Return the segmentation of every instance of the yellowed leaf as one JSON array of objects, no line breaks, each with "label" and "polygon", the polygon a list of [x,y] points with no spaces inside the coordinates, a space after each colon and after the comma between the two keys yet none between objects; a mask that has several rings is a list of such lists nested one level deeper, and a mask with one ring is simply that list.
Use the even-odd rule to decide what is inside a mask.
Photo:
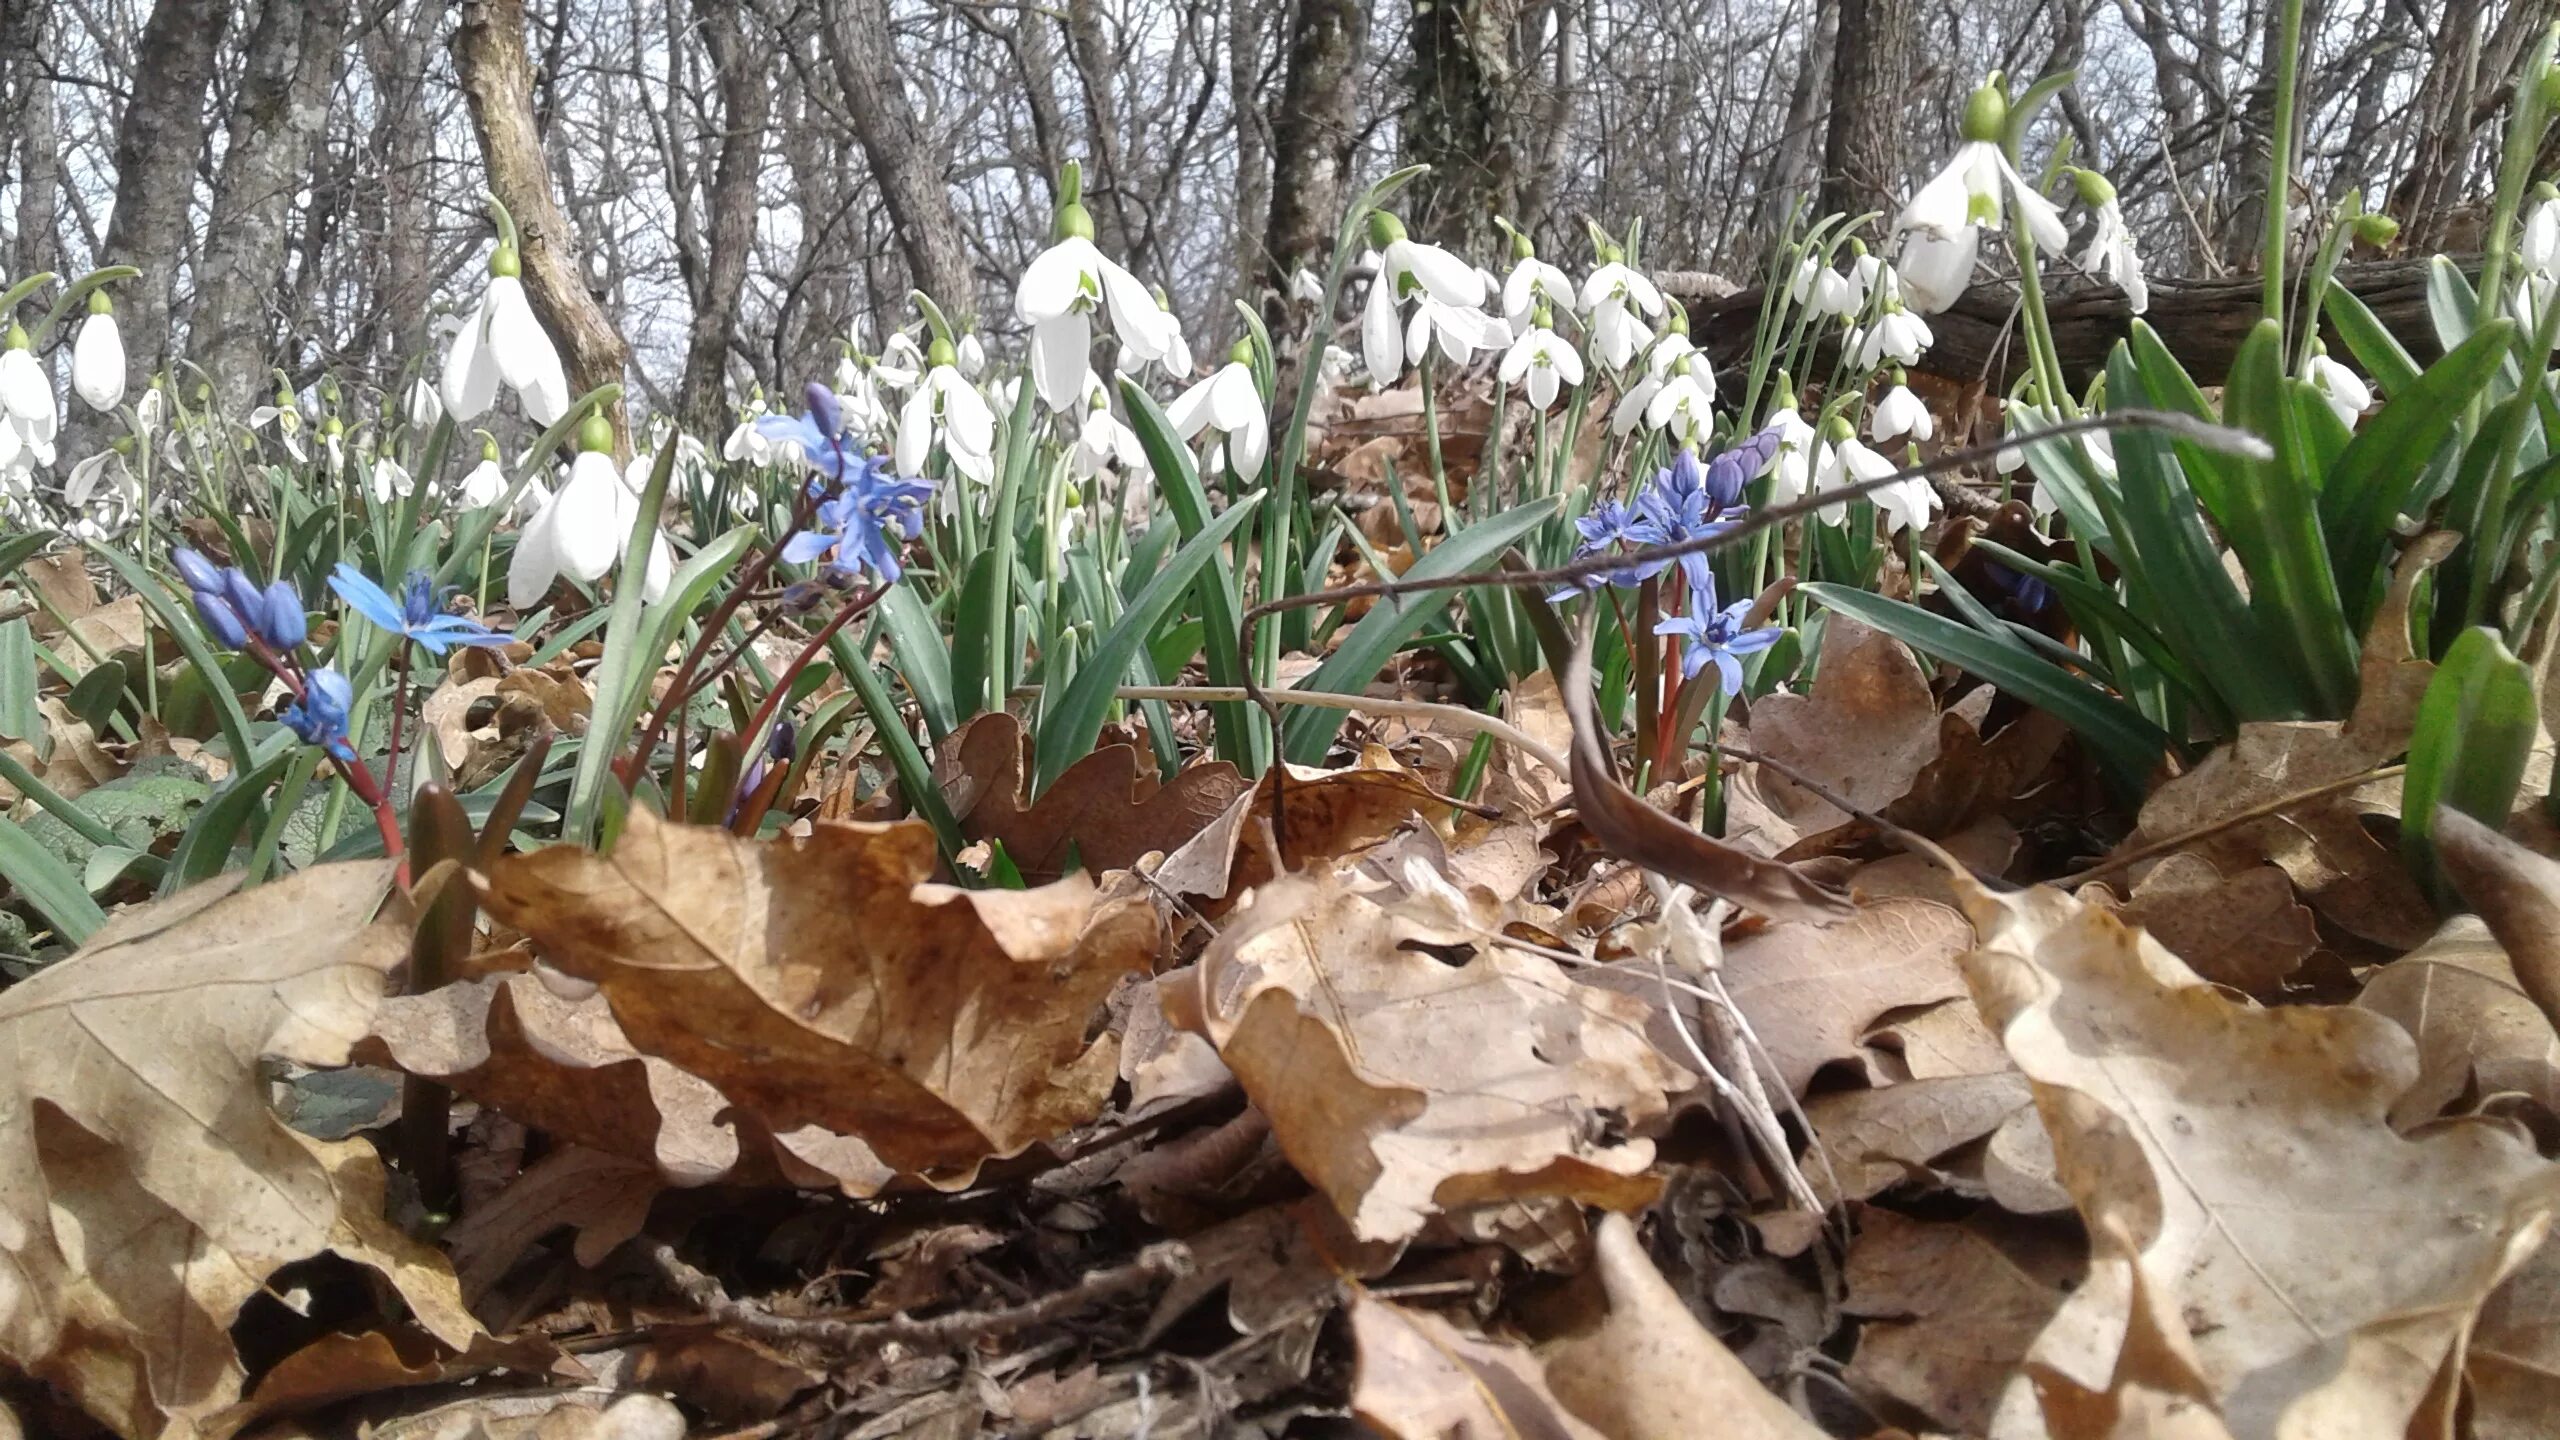
[{"label": "yellowed leaf", "polygon": [[1358,1357],[1350,1404],[1355,1416],[1389,1440],[1616,1440],[1574,1418],[1549,1394],[1536,1356],[1524,1346],[1498,1344],[1469,1336],[1430,1312],[1404,1308],[1357,1291],[1349,1309],[1352,1338]]},{"label": "yellowed leaf", "polygon": [[1724,965],[1725,984],[1787,1086],[1800,1095],[1822,1065],[1859,1056],[1861,1036],[1887,1011],[1961,997],[1965,985],[1955,961],[1972,942],[1972,928],[1956,910],[1928,901],[1891,896],[1860,907],[1855,917],[1836,924],[1781,923],[1727,944]]}]

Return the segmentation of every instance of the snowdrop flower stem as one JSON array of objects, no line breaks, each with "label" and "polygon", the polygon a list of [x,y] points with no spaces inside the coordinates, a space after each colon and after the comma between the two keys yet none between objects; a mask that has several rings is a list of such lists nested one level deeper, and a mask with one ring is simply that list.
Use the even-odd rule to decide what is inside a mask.
[{"label": "snowdrop flower stem", "polygon": [[[2513,102],[2483,259],[2474,324],[2484,324],[2494,316],[2501,301],[2519,211],[2529,188],[2533,163],[2555,102],[2555,36],[2546,29],[2526,60]],[[2292,114],[2292,55],[2288,55],[2279,78],[2279,116],[2289,121]],[[2302,0],[2288,0],[2287,15],[2298,33]]]}]

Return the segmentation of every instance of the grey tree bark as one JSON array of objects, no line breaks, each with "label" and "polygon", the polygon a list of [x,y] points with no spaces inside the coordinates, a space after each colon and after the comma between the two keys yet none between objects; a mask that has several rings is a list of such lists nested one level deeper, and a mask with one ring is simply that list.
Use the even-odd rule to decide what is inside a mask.
[{"label": "grey tree bark", "polygon": [[694,302],[678,410],[684,422],[698,434],[719,434],[725,410],[723,377],[736,326],[738,305],[752,251],[757,183],[769,115],[770,95],[760,58],[748,49],[736,9],[724,0],[693,0],[694,24],[714,62],[723,111],[717,161],[706,194],[707,218],[700,255],[682,252],[678,258]]},{"label": "grey tree bark", "polygon": [[944,148],[923,132],[899,74],[886,0],[823,0],[825,44],[869,167],[876,178],[915,283],[953,314],[973,314],[979,309],[976,279],[947,186]]},{"label": "grey tree bark", "polygon": [[1903,108],[1912,87],[1912,8],[1910,0],[1839,0],[1819,210],[1853,215],[1872,210],[1890,211],[1909,164],[1903,141]]},{"label": "grey tree bark", "polygon": [[1403,160],[1432,166],[1431,173],[1415,183],[1411,220],[1428,239],[1466,253],[1490,253],[1497,232],[1493,220],[1516,209],[1518,159],[1502,115],[1503,99],[1513,81],[1510,37],[1522,0],[1413,0],[1410,18],[1409,100],[1403,113]]},{"label": "grey tree bark", "polygon": [[[1286,294],[1289,277],[1300,267],[1320,270],[1327,260],[1347,197],[1347,184],[1358,141],[1357,78],[1364,62],[1368,39],[1368,11],[1364,0],[1294,0],[1288,25],[1289,57],[1280,102],[1272,118],[1270,213],[1264,246],[1264,283],[1271,300]],[[1266,315],[1277,320],[1277,306],[1266,305]]]},{"label": "grey tree bark", "polygon": [[175,280],[187,253],[196,166],[204,148],[206,104],[221,40],[234,12],[231,0],[157,0],[143,29],[129,101],[119,122],[116,147],[117,197],[104,241],[104,259],[137,267],[143,273],[119,289],[118,320],[128,359],[128,388],[137,394],[170,359]]},{"label": "grey tree bark", "polygon": [[264,0],[251,35],[199,268],[190,353],[212,378],[220,414],[240,415],[263,386],[277,321],[269,306],[282,278],[295,192],[304,185],[326,120],[348,17],[348,0]]},{"label": "grey tree bark", "polygon": [[58,201],[61,175],[60,146],[51,81],[44,59],[53,13],[49,0],[18,0],[0,6],[0,76],[5,76],[5,95],[0,95],[0,136],[14,136],[14,157],[0,152],[0,162],[13,158],[19,198],[16,234],[8,274],[22,276],[59,268]]}]

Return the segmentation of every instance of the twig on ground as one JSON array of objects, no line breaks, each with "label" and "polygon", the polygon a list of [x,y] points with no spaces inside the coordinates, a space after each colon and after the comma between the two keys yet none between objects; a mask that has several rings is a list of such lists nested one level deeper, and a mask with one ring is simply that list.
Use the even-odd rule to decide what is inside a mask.
[{"label": "twig on ground", "polygon": [[840,1317],[778,1315],[756,1303],[732,1298],[715,1278],[683,1259],[668,1241],[646,1237],[634,1243],[662,1278],[713,1322],[768,1342],[811,1345],[846,1354],[897,1343],[921,1349],[948,1348],[1053,1322],[1104,1302],[1149,1291],[1161,1282],[1191,1274],[1195,1262],[1188,1247],[1175,1241],[1150,1246],[1126,1263],[1092,1271],[1071,1287],[1015,1305],[960,1311],[924,1319],[853,1320]]},{"label": "twig on ground", "polygon": [[2268,818],[2306,802],[2366,784],[2398,777],[2407,769],[2406,764],[2394,764],[2360,772],[2272,799],[2212,822],[2131,849],[2049,882],[2057,887],[2068,888],[2112,875],[2143,861],[2180,850],[2196,842],[2259,819]]}]

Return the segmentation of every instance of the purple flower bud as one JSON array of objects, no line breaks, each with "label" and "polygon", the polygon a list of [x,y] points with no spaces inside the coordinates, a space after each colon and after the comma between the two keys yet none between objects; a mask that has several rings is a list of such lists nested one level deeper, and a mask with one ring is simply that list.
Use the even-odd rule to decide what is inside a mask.
[{"label": "purple flower bud", "polygon": [[208,634],[225,649],[242,649],[248,644],[248,633],[242,618],[224,595],[212,590],[194,590],[192,596],[199,616]]},{"label": "purple flower bud", "polygon": [[190,590],[205,591],[219,591],[222,587],[221,570],[200,552],[188,547],[180,546],[172,551],[172,560]]},{"label": "purple flower bud", "polygon": [[264,596],[252,580],[239,567],[229,567],[220,572],[221,592],[244,622],[254,626],[264,607]]},{"label": "purple flower bud", "polygon": [[768,740],[767,753],[772,760],[779,762],[788,762],[796,756],[796,727],[787,719],[777,723]]},{"label": "purple flower bud", "polygon": [[824,383],[813,380],[807,383],[804,392],[810,414],[824,436],[831,438],[840,436],[843,431],[841,405],[835,393]]},{"label": "purple flower bud", "polygon": [[260,637],[271,647],[281,651],[300,645],[307,637],[307,617],[300,596],[290,582],[280,579],[271,584],[262,597],[262,603],[255,616]]}]

